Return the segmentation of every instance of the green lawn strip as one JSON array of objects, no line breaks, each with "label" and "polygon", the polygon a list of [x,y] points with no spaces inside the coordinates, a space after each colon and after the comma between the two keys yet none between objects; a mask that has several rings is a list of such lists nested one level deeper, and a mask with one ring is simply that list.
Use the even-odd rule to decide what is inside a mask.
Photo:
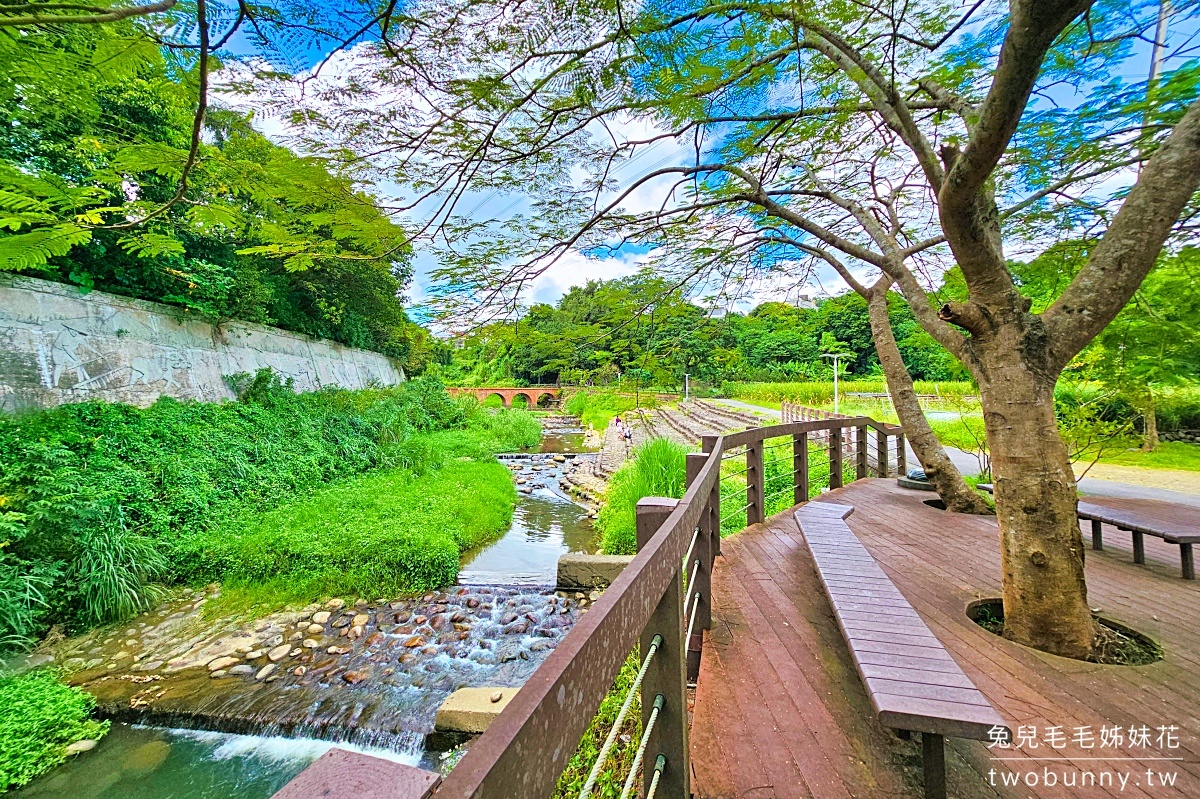
[{"label": "green lawn strip", "polygon": [[1143,452],[1140,448],[1141,443],[1139,439],[1126,439],[1114,444],[1107,445],[1100,457],[1100,463],[1154,469],[1193,471],[1200,471],[1200,445],[1181,441],[1163,442],[1152,452]]},{"label": "green lawn strip", "polygon": [[89,694],[61,683],[54,671],[42,670],[21,675],[0,677],[0,706],[5,710],[0,715],[0,792],[26,784],[65,760],[68,746],[78,741],[99,738],[107,732],[110,723],[90,718],[96,702]]},{"label": "green lawn strip", "polygon": [[405,470],[391,470],[350,478],[316,490],[306,497],[198,534],[181,547],[181,557],[196,564],[193,580],[222,582],[222,595],[211,613],[253,607],[258,610],[311,601],[328,596],[391,597],[443,587],[456,581],[461,553],[500,536],[510,523],[517,493],[507,469],[495,461],[458,460],[420,476]]}]

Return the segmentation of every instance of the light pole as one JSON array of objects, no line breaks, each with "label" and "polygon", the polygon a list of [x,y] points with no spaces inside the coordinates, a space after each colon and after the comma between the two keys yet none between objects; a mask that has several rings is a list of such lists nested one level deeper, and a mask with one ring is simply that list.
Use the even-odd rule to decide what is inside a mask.
[{"label": "light pole", "polygon": [[833,363],[834,402],[834,413],[839,414],[839,362],[841,357],[847,357],[843,354],[837,353],[824,353],[821,357],[832,359]]},{"label": "light pole", "polygon": [[689,375],[685,372],[684,378],[684,382],[685,394],[684,399],[686,402],[689,398]]}]

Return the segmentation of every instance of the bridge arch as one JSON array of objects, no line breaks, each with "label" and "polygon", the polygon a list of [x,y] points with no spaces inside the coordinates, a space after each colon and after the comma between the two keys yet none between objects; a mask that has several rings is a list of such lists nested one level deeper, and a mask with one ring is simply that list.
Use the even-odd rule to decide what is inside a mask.
[{"label": "bridge arch", "polygon": [[519,396],[523,398],[527,407],[545,407],[542,400],[549,398],[552,402],[561,399],[562,389],[557,386],[529,386],[527,387],[446,387],[447,392],[452,396],[473,395],[482,403],[494,395],[499,396],[503,407],[510,409],[513,405],[513,400]]}]

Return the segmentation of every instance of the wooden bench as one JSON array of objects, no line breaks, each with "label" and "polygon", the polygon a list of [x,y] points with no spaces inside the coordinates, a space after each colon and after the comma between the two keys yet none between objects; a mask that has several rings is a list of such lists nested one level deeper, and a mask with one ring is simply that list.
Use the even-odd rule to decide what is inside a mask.
[{"label": "wooden bench", "polygon": [[904,734],[913,731],[921,732],[926,799],[944,799],[946,795],[944,736],[981,740],[1011,740],[1011,732],[989,701],[965,674],[843,520],[853,512],[853,506],[811,501],[795,512],[795,518],[811,552],[836,619],[880,723]]},{"label": "wooden bench", "polygon": [[[1099,502],[1080,500],[1078,504],[1078,518],[1091,522],[1092,548],[1097,551],[1103,551],[1103,524],[1109,524],[1132,534],[1134,564],[1145,564],[1144,536],[1149,535],[1180,547],[1182,579],[1195,580],[1193,544],[1200,543],[1200,524],[1191,523],[1184,517],[1187,509],[1156,501],[1141,501],[1170,510],[1173,520],[1149,514],[1135,508],[1117,506],[1121,504],[1130,504],[1129,500],[1117,499]],[[992,493],[992,484],[980,484],[978,488]]]},{"label": "wooden bench", "polygon": [[1183,579],[1195,580],[1193,544],[1200,543],[1200,529],[1186,524],[1172,524],[1132,510],[1116,508],[1103,504],[1081,500],[1078,504],[1078,518],[1091,521],[1092,549],[1098,551],[1103,550],[1103,540],[1102,525],[1106,523],[1132,534],[1134,564],[1145,564],[1144,535],[1150,535],[1180,547],[1180,551]]}]

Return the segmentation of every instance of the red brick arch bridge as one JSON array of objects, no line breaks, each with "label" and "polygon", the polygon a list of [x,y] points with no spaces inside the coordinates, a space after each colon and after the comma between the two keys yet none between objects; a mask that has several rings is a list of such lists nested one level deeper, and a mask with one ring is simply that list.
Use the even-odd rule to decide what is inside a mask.
[{"label": "red brick arch bridge", "polygon": [[514,399],[518,397],[524,397],[527,406],[532,407],[541,404],[542,398],[549,397],[557,402],[561,395],[561,388],[554,386],[530,386],[511,388],[487,387],[446,387],[447,392],[452,396],[458,396],[468,394],[475,396],[481,403],[485,401],[491,396],[495,395],[500,397],[504,407],[511,407]]}]

